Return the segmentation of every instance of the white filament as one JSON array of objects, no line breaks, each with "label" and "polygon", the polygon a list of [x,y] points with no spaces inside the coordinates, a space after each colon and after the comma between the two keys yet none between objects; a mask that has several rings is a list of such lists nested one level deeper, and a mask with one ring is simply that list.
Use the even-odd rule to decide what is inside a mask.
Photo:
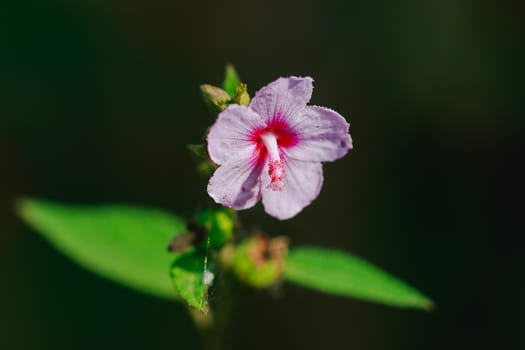
[{"label": "white filament", "polygon": [[280,157],[278,145],[276,136],[272,133],[270,132],[266,132],[261,135],[261,138],[265,146],[270,158],[270,161],[274,162],[275,161],[279,161]]}]

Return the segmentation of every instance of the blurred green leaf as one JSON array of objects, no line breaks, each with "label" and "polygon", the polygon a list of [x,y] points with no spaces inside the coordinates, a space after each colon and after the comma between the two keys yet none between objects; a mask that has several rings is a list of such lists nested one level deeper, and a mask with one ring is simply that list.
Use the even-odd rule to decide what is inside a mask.
[{"label": "blurred green leaf", "polygon": [[236,88],[240,83],[241,85],[241,81],[233,65],[231,64],[227,64],[225,68],[225,75],[224,80],[222,84],[223,89],[227,92],[229,96],[233,98],[236,94]]},{"label": "blurred green leaf", "polygon": [[82,266],[104,277],[136,290],[159,297],[168,298],[176,298],[176,294],[170,282],[169,271],[173,256],[167,252],[167,245],[172,237],[185,231],[186,225],[180,218],[159,210],[123,205],[83,206],[59,204],[42,200],[25,199],[19,202],[18,213],[22,219],[36,230],[61,252]]},{"label": "blurred green leaf", "polygon": [[178,256],[172,264],[171,273],[172,282],[178,294],[188,305],[205,313],[207,312],[207,291],[208,285],[204,281],[204,274],[206,263],[206,255],[201,251],[196,251],[193,249]]},{"label": "blurred green leaf", "polygon": [[205,144],[188,144],[187,149],[191,151],[198,159],[197,168],[197,172],[201,175],[205,177],[210,177],[217,168],[218,166],[210,160],[206,148]]},{"label": "blurred green leaf", "polygon": [[189,150],[195,155],[200,158],[205,159],[209,159],[208,154],[206,148],[204,144],[188,144],[187,147],[188,151]]},{"label": "blurred green leaf", "polygon": [[202,176],[206,177],[210,177],[217,168],[218,166],[208,160],[202,160],[197,166],[197,172]]},{"label": "blurred green leaf", "polygon": [[428,309],[432,308],[432,301],[410,286],[358,257],[339,251],[309,247],[292,249],[286,259],[284,276],[286,280],[307,287],[319,290],[327,293],[357,298],[399,307],[408,307]]}]

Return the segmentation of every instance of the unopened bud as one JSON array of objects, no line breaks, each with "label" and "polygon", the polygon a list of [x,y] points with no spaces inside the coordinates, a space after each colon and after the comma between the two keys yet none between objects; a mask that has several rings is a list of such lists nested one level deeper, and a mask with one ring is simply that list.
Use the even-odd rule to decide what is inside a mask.
[{"label": "unopened bud", "polygon": [[236,92],[233,98],[233,102],[242,105],[249,105],[250,101],[250,97],[248,92],[247,89],[247,85],[243,83],[242,83],[237,86],[235,90]]},{"label": "unopened bud", "polygon": [[235,248],[232,263],[232,267],[234,272],[240,280],[252,286],[260,288],[268,287],[278,282],[282,275],[284,265],[283,260],[287,252],[289,240],[285,237],[280,237],[270,240],[263,235],[259,234],[251,237],[243,242]]},{"label": "unopened bud", "polygon": [[222,89],[218,87],[207,84],[200,85],[200,87],[203,97],[206,103],[213,109],[220,112],[226,108],[231,101],[230,97],[227,92]]}]

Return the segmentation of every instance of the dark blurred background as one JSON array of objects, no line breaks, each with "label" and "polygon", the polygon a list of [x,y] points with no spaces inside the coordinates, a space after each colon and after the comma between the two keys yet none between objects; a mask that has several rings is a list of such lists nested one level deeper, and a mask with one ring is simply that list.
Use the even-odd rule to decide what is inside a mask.
[{"label": "dark blurred background", "polygon": [[[336,109],[350,121],[355,148],[344,160],[325,165],[325,184],[319,198],[294,219],[282,223],[267,217],[261,207],[242,213],[247,227],[261,227],[272,235],[288,234],[296,245],[310,244],[342,249],[358,254],[408,281],[437,301],[437,309],[431,313],[403,310],[327,295],[285,284],[283,297],[276,299],[266,292],[241,289],[233,317],[232,337],[224,341],[233,349],[525,349],[524,269],[522,204],[518,183],[522,182],[523,140],[520,128],[524,109],[525,9],[522,2],[478,0],[402,1],[198,1],[126,0],[105,1],[7,0],[0,4],[0,263],[2,281],[0,291],[0,349],[193,349],[199,346],[198,334],[182,306],[141,295],[100,278],[76,266],[13,216],[12,201],[20,194],[73,203],[121,202],[157,206],[186,216],[207,205],[206,180],[195,178],[194,161],[184,145],[200,142],[214,115],[202,104],[198,88],[199,83],[221,83],[224,63],[233,62],[252,93],[278,76],[311,75],[316,81],[312,103]],[[220,304],[220,293],[211,298]]]}]

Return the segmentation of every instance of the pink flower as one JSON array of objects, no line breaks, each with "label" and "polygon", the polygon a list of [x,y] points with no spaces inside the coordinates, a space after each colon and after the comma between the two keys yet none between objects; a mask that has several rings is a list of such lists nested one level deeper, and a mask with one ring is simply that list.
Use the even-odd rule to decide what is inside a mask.
[{"label": "pink flower", "polygon": [[209,155],[214,162],[220,165],[211,178],[207,189],[209,194],[216,202],[237,210],[251,208],[262,198],[263,206],[268,214],[282,220],[293,217],[318,196],[323,182],[322,166],[321,162],[332,161],[342,157],[352,148],[352,141],[348,131],[349,125],[340,114],[327,108],[315,106],[307,106],[313,90],[312,78],[289,77],[278,79],[259,90],[248,107],[240,105],[231,105],[221,113],[209,132],[207,139]]}]

